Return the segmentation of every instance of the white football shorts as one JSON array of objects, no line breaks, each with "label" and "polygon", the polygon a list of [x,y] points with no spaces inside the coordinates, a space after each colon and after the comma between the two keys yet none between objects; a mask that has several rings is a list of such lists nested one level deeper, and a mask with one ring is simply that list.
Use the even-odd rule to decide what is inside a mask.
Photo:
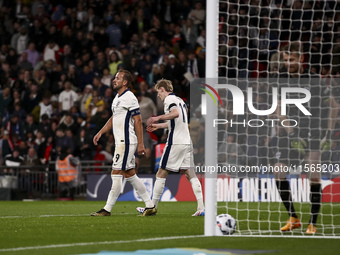
[{"label": "white football shorts", "polygon": [[115,170],[129,170],[135,168],[135,153],[137,148],[137,144],[131,144],[127,146],[124,144],[117,144],[119,145],[115,145],[115,150],[113,160],[112,169]]},{"label": "white football shorts", "polygon": [[193,148],[191,144],[175,144],[169,145],[167,144],[164,149],[162,157],[160,163],[160,168],[171,171],[177,172],[182,169],[194,169],[193,150]]}]

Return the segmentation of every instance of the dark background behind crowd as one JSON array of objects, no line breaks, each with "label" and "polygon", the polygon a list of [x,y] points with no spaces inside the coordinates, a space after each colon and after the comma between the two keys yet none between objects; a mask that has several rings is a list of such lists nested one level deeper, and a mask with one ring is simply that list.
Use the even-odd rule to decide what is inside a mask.
[{"label": "dark background behind crowd", "polygon": [[[135,76],[132,89],[139,101],[144,125],[150,116],[163,113],[163,105],[156,96],[154,85],[161,77],[173,81],[175,92],[189,104],[191,79],[205,77],[206,1],[184,0],[179,1],[147,0],[58,0],[0,0],[0,116],[1,134],[0,147],[1,151],[0,160],[2,164],[44,164],[57,158],[57,148],[69,147],[69,152],[83,160],[102,160],[110,162],[114,148],[114,136],[108,132],[105,138],[100,140],[100,146],[94,147],[92,137],[105,123],[111,115],[111,103],[115,95],[110,85],[111,80],[119,69],[129,70]],[[299,40],[303,42],[306,55],[306,66],[327,78],[338,75],[340,70],[339,17],[337,1],[272,1],[244,0],[240,1],[220,1],[219,76],[243,78],[265,77],[273,75],[281,69],[279,49],[289,40]],[[241,155],[255,158],[268,152],[258,149],[268,145],[269,136],[250,135],[240,139],[228,134],[228,126],[219,132],[222,139],[233,145],[231,149]],[[204,155],[204,120],[197,105],[189,105],[191,109],[191,128],[195,154]],[[166,141],[166,132],[150,134],[145,131],[146,158],[142,159],[146,172],[153,171],[154,146]],[[261,95],[257,100],[264,100]]]}]

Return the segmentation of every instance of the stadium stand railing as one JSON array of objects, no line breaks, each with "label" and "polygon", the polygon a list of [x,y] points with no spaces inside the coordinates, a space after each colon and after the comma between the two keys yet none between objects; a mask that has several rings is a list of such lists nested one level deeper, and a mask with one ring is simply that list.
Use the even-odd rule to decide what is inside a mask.
[{"label": "stadium stand railing", "polygon": [[[58,181],[58,174],[55,170],[55,161],[52,161],[47,164],[33,167],[24,165],[18,166],[0,166],[0,200],[10,200],[33,199],[64,199],[60,195],[60,189]],[[106,174],[110,172],[111,168],[111,164],[106,162],[90,160],[86,161],[81,161],[81,165],[78,176],[74,192],[74,199],[86,199],[87,175],[95,173],[98,174]],[[5,174],[5,169],[7,170]]]}]

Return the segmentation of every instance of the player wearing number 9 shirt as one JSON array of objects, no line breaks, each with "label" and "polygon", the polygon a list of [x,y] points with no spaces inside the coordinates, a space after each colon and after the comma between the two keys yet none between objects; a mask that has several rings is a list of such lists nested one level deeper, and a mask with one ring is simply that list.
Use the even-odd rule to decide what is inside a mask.
[{"label": "player wearing number 9 shirt", "polygon": [[100,131],[95,136],[93,139],[94,144],[96,145],[101,136],[112,129],[115,140],[115,154],[113,158],[113,162],[111,175],[112,181],[112,186],[107,199],[107,202],[103,209],[91,214],[91,216],[109,216],[112,209],[120,194],[122,186],[122,176],[130,183],[145,203],[146,209],[143,213],[143,216],[148,216],[156,213],[156,208],[152,202],[143,182],[137,177],[135,170],[135,158],[134,153],[138,147],[138,155],[144,155],[145,151],[143,140],[143,130],[141,117],[137,99],[129,89],[132,79],[131,73],[125,70],[122,70],[117,73],[115,77],[111,82],[111,87],[118,92],[112,103],[112,110],[113,114]]}]

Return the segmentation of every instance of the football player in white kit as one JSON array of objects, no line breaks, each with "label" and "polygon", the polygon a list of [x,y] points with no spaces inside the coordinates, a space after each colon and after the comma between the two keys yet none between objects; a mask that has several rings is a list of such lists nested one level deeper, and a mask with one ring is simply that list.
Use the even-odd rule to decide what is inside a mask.
[{"label": "football player in white kit", "polygon": [[[153,191],[153,197],[152,201],[156,207],[163,192],[167,175],[170,171],[177,172],[181,170],[185,171],[186,177],[190,181],[192,188],[197,200],[197,211],[191,216],[203,216],[205,212],[204,208],[202,188],[200,182],[197,177],[194,170],[193,148],[188,126],[187,108],[186,105],[181,98],[177,97],[173,92],[173,87],[171,81],[163,79],[156,84],[155,89],[157,90],[158,96],[164,103],[164,115],[149,118],[147,124],[147,131],[152,132],[161,128],[168,128],[169,133],[166,145],[160,162],[160,166],[157,173]],[[144,208],[138,207],[137,212],[144,213]],[[166,122],[164,123],[156,123],[161,120]]]},{"label": "football player in white kit", "polygon": [[122,186],[122,177],[124,176],[126,179],[133,187],[145,203],[146,210],[141,214],[144,216],[148,216],[156,214],[157,209],[152,202],[144,184],[137,176],[135,170],[135,158],[134,154],[137,148],[139,155],[145,155],[145,150],[143,142],[143,132],[142,121],[138,101],[134,94],[129,89],[132,81],[132,77],[131,73],[125,70],[122,70],[117,73],[115,77],[111,82],[111,87],[118,92],[112,103],[112,110],[113,114],[100,131],[94,136],[93,141],[96,146],[101,136],[112,129],[115,140],[115,150],[113,160],[111,176],[112,180],[112,186],[108,196],[106,204],[103,209],[100,210],[91,214],[91,216],[110,216],[112,209],[120,194]]}]

